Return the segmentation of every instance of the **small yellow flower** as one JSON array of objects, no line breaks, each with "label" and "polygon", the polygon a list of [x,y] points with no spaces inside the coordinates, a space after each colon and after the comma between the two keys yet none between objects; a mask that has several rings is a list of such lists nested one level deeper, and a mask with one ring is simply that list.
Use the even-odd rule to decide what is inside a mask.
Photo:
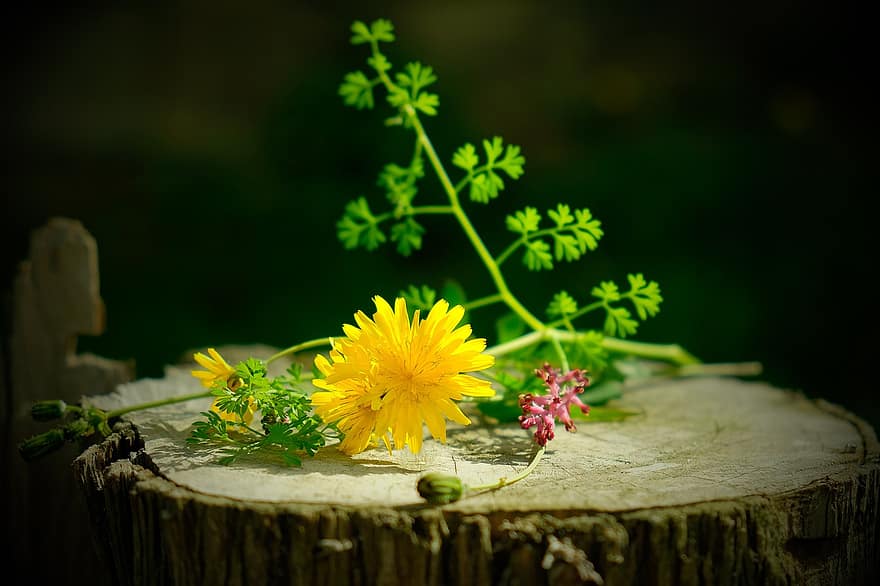
[{"label": "small yellow flower", "polygon": [[235,369],[229,365],[221,355],[213,348],[208,348],[208,353],[210,357],[200,353],[195,353],[192,358],[207,371],[194,370],[190,373],[198,379],[205,388],[212,388],[217,381],[228,383],[231,376],[235,373]]},{"label": "small yellow flower", "polygon": [[[222,382],[229,390],[234,390],[241,385],[241,380],[235,376],[235,369],[227,363],[223,357],[213,348],[208,348],[208,356],[201,353],[196,353],[192,356],[198,364],[208,370],[194,370],[190,373],[198,379],[204,387],[211,388],[218,382]],[[237,422],[238,418],[234,414],[222,411],[217,406],[218,397],[212,404],[211,410],[227,421]],[[256,411],[256,407],[252,398],[243,418],[245,423],[250,425]]]},{"label": "small yellow flower", "polygon": [[472,333],[469,325],[457,326],[465,312],[461,306],[450,307],[445,300],[438,301],[423,321],[418,310],[410,321],[405,299],[397,298],[393,309],[380,295],[373,298],[377,310],[371,319],[361,311],[354,315],[357,326],[343,325],[345,337],[336,339],[329,360],[320,354],[314,363],[325,377],[313,381],[320,390],[311,395],[317,413],[327,422],[335,422],[346,435],[340,446],[341,451],[352,454],[362,451],[378,436],[388,445],[387,433],[398,450],[407,444],[415,454],[421,450],[424,423],[435,439],[446,442],[446,418],[462,424],[471,423],[454,401],[467,396],[488,397],[494,394],[489,382],[464,373],[486,369],[494,364],[494,357],[482,353],[486,345],[485,338],[467,340]]}]

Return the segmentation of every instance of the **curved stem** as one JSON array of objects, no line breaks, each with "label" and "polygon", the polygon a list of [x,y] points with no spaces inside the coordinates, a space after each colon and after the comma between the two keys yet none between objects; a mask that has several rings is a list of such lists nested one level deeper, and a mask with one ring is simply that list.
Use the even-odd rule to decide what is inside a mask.
[{"label": "curved stem", "polygon": [[[677,344],[659,344],[638,342],[609,337],[604,337],[601,343],[602,347],[609,351],[623,354],[627,354],[649,359],[653,359],[665,361],[680,365],[700,364],[701,361]],[[536,344],[549,338],[556,339],[561,342],[568,341],[576,341],[584,332],[570,332],[548,327],[544,330],[526,334],[508,342],[488,348],[484,351],[497,357]]]},{"label": "curved stem", "polygon": [[547,327],[555,328],[566,324],[566,320],[568,322],[597,309],[604,307],[604,304],[601,300],[588,305],[581,308],[575,312],[564,317],[549,323]]},{"label": "curved stem", "polygon": [[496,303],[503,302],[504,300],[503,296],[499,294],[495,294],[489,296],[483,297],[463,304],[466,310],[471,310],[490,305]]},{"label": "curved stem", "polygon": [[663,376],[675,376],[679,377],[694,376],[757,376],[761,374],[763,370],[763,366],[761,362],[751,361],[753,362],[731,363],[722,363],[688,364],[669,368],[658,373]]},{"label": "curved stem", "polygon": [[510,341],[487,348],[484,352],[496,356],[502,356],[520,349],[525,348],[545,340],[548,334],[548,330],[542,330],[523,335]]},{"label": "curved stem", "polygon": [[233,425],[243,428],[260,437],[266,437],[266,434],[261,431],[255,429],[243,422],[240,421],[236,422],[229,422]]},{"label": "curved stem", "polygon": [[[499,268],[461,206],[456,188],[452,183],[429,138],[422,125],[417,113],[410,103],[400,108],[410,122],[437,176],[451,203],[452,211],[490,275],[503,301],[533,329],[539,331],[545,329],[545,324],[526,309],[510,291]],[[389,92],[398,91],[398,87],[390,78],[385,70],[379,69],[378,75]],[[377,40],[371,40],[371,49],[374,56],[380,53]]]},{"label": "curved stem", "polygon": [[126,407],[107,412],[106,414],[108,419],[121,416],[130,412],[142,410],[178,403],[189,401],[195,399],[204,398],[212,396],[212,391],[202,391],[202,392],[185,395],[182,395]]},{"label": "curved stem", "polygon": [[500,266],[518,247],[524,244],[527,240],[526,236],[522,236],[509,245],[503,252],[498,255],[495,259],[496,264]]},{"label": "curved stem", "polygon": [[289,354],[293,354],[300,351],[304,350],[328,345],[332,345],[332,337],[326,337],[311,340],[289,347],[275,354],[266,360],[267,365],[280,358]]},{"label": "curved stem", "polygon": [[[453,214],[455,209],[451,206],[432,205],[434,206],[418,206],[411,208],[409,212],[403,215],[406,216],[432,214]],[[374,223],[377,224],[386,220],[394,219],[395,215],[393,211],[389,211],[378,215],[373,218]]]},{"label": "curved stem", "polygon": [[562,347],[561,343],[559,341],[558,337],[552,335],[551,342],[556,352],[560,359],[561,367],[563,373],[569,372],[570,367],[567,355]]},{"label": "curved stem", "polygon": [[643,358],[663,360],[680,365],[699,364],[701,361],[677,344],[655,344],[618,339],[609,337],[604,337],[601,346],[609,351],[638,356]]},{"label": "curved stem", "polygon": [[458,193],[476,176],[480,173],[490,170],[492,166],[485,164],[474,168],[468,172],[467,176],[457,183],[454,187],[456,193]]},{"label": "curved stem", "polygon": [[537,331],[545,329],[545,325],[522,305],[510,291],[499,268],[461,206],[456,192],[439,158],[416,113],[412,107],[407,105],[405,109],[411,120],[413,127],[423,144],[425,152],[433,167],[451,202],[455,216],[490,275],[504,302],[516,313],[533,329]]},{"label": "curved stem", "polygon": [[503,477],[494,483],[474,486],[467,486],[467,491],[474,491],[491,490],[503,487],[514,483],[527,477],[535,468],[545,453],[546,447],[542,445],[535,454],[531,462],[524,471],[510,479]]}]

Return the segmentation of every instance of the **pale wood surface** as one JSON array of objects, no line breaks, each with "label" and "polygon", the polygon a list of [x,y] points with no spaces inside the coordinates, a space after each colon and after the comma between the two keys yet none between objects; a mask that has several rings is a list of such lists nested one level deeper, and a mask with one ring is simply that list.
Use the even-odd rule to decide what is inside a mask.
[{"label": "pale wood surface", "polygon": [[[295,469],[259,457],[226,467],[214,463],[215,455],[184,445],[190,423],[209,405],[209,398],[132,414],[103,445],[92,447],[75,462],[114,581],[121,584],[581,584],[874,584],[878,577],[880,453],[874,431],[860,419],[835,406],[761,384],[714,378],[669,381],[628,390],[620,404],[641,414],[618,423],[584,422],[575,435],[560,431],[535,473],[523,482],[442,507],[423,505],[414,489],[416,480],[423,471],[452,471],[471,484],[513,475],[527,464],[532,448],[529,434],[512,424],[451,429],[448,446],[428,440],[421,455],[374,449],[350,459],[330,447]],[[164,379],[136,381],[93,401],[108,408],[198,389],[184,368],[170,368]]]},{"label": "pale wood surface", "polygon": [[[618,404],[642,413],[624,422],[584,422],[577,433],[559,432],[538,468],[528,479],[501,490],[466,499],[450,508],[463,511],[554,509],[582,509],[613,512],[648,507],[666,507],[698,502],[791,491],[828,476],[847,472],[865,456],[864,438],[849,420],[832,416],[804,396],[763,385],[722,379],[698,379],[666,383],[629,392]],[[247,500],[366,506],[401,506],[421,503],[414,485],[421,474],[428,471],[455,473],[472,486],[515,475],[527,465],[534,449],[530,434],[514,425],[450,425],[449,442],[445,445],[428,438],[419,456],[406,450],[390,453],[379,447],[348,458],[331,447],[304,461],[303,468],[286,468],[275,459],[252,457],[231,466],[218,465],[216,452],[186,445],[191,425],[210,404],[210,398],[129,414],[145,443],[145,451],[164,477],[181,486],[205,494]],[[111,408],[199,391],[199,386],[186,369],[170,368],[164,379],[146,379],[122,385],[115,394],[93,399],[100,407]]]}]

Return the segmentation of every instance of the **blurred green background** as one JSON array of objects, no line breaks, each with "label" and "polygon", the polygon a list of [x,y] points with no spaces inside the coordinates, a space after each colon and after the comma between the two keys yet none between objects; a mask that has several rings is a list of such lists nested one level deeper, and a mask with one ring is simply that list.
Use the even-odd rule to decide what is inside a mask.
[{"label": "blurred green background", "polygon": [[[415,58],[435,67],[441,115],[425,125],[446,162],[457,146],[497,134],[524,148],[527,173],[490,206],[468,204],[473,219],[495,253],[510,241],[502,217],[526,204],[546,208],[560,201],[590,208],[607,230],[598,252],[552,273],[529,273],[515,261],[506,266],[512,287],[536,313],[560,287],[585,300],[592,285],[637,271],[660,282],[666,301],[659,316],[642,327],[639,340],[680,343],[706,361],[763,361],[768,381],[838,402],[880,425],[864,374],[875,356],[861,336],[872,333],[870,288],[864,283],[875,268],[862,201],[873,192],[873,135],[868,126],[867,42],[856,11],[843,4],[818,8],[780,2],[710,6],[694,1],[647,5],[640,2],[534,2],[510,0],[487,2],[257,2],[89,2],[27,9],[4,21],[7,89],[4,97],[7,176],[3,267],[6,286],[26,251],[28,232],[56,214],[80,219],[97,239],[108,318],[106,335],[81,340],[80,347],[113,358],[136,358],[139,376],[155,376],[188,349],[236,342],[281,345],[332,334],[375,294],[392,295],[407,284],[459,280],[472,298],[491,293],[490,282],[457,227],[447,218],[426,218],[425,249],[404,260],[389,246],[374,253],[343,251],[334,226],[347,200],[362,194],[382,208],[375,177],[385,162],[407,162],[412,142],[407,132],[382,126],[387,109],[363,113],[344,107],[335,93],[344,73],[364,65],[365,50],[347,44],[352,19],[391,18],[399,39],[388,52],[395,66]],[[423,182],[419,203],[441,203],[440,185],[431,176]],[[492,338],[495,312],[475,313],[475,333]]]}]

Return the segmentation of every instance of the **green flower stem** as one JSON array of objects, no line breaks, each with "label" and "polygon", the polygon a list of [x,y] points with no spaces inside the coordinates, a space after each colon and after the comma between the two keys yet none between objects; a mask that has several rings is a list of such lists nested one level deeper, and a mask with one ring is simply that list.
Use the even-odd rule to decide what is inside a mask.
[{"label": "green flower stem", "polygon": [[229,422],[231,424],[238,427],[243,428],[260,437],[266,437],[266,434],[262,432],[251,427],[243,422]]},{"label": "green flower stem", "polygon": [[[405,215],[407,216],[433,214],[453,214],[454,210],[452,206],[444,206],[437,205],[433,206],[417,206],[410,209]],[[390,211],[374,216],[372,220],[373,224],[378,224],[384,221],[392,219],[398,219],[393,211]]]},{"label": "green flower stem", "polygon": [[490,274],[503,301],[533,329],[540,332],[546,326],[522,305],[510,291],[498,266],[462,208],[457,193],[448,176],[439,158],[416,113],[412,107],[407,105],[405,109],[432,165],[453,207],[453,212],[471,243]]},{"label": "green flower stem", "polygon": [[658,375],[665,376],[675,376],[679,377],[688,376],[710,376],[714,375],[723,376],[756,376],[761,374],[763,370],[763,365],[759,362],[743,362],[741,363],[721,363],[699,364],[689,364],[663,369],[658,372]]},{"label": "green flower stem", "polygon": [[477,167],[468,172],[467,176],[457,183],[454,188],[456,193],[460,193],[461,190],[476,176],[483,172],[489,171],[493,168],[490,164],[485,164]]},{"label": "green flower stem", "polygon": [[544,330],[523,335],[510,341],[487,348],[485,352],[497,357],[534,345],[545,340],[549,334],[549,330]]},{"label": "green flower stem", "polygon": [[503,302],[504,300],[503,296],[499,294],[495,294],[489,296],[483,297],[463,304],[466,310],[471,310],[490,305],[496,303]]},{"label": "green flower stem", "polygon": [[282,357],[290,354],[294,354],[303,350],[330,345],[332,345],[332,337],[325,337],[311,340],[294,345],[278,352],[265,361],[267,365]]},{"label": "green flower stem", "polygon": [[602,301],[597,301],[597,302],[590,304],[579,309],[575,312],[547,324],[551,328],[556,328],[562,325],[565,325],[575,319],[592,311],[605,307],[605,303]]},{"label": "green flower stem", "polygon": [[466,489],[468,492],[499,489],[498,488],[513,484],[527,477],[535,468],[541,459],[545,452],[546,448],[542,445],[535,454],[531,462],[525,470],[519,474],[509,479],[502,477],[495,483],[473,486],[467,486]]},{"label": "green flower stem", "polygon": [[[701,361],[677,344],[655,344],[625,340],[609,337],[604,337],[601,346],[609,351],[637,356],[648,359],[654,359],[666,361],[679,365],[699,364]],[[578,335],[572,336],[567,332],[563,332],[566,336],[560,339],[574,340]]]},{"label": "green flower stem", "polygon": [[177,396],[145,403],[138,404],[107,412],[106,415],[108,420],[131,412],[149,409],[172,404],[179,403],[201,398],[212,397],[212,391],[202,391],[198,393]]},{"label": "green flower stem", "polygon": [[563,372],[568,372],[570,369],[568,358],[557,336],[551,336],[551,342],[556,352],[560,359],[561,368]]},{"label": "green flower stem", "polygon": [[[478,255],[484,263],[504,302],[534,330],[539,331],[544,329],[545,325],[522,305],[516,297],[511,293],[501,272],[482,240],[474,228],[459,201],[458,194],[423,127],[416,111],[409,103],[401,108],[410,121],[419,141],[432,165],[437,176],[448,196],[453,212]],[[395,91],[399,88],[390,78],[385,70],[377,70],[378,74],[389,93]],[[371,42],[371,47],[374,57],[380,54],[378,43],[374,38]]]},{"label": "green flower stem", "polygon": [[417,206],[412,208],[412,215],[425,214],[451,214],[455,212],[452,206],[447,206],[436,205],[432,206]]},{"label": "green flower stem", "polygon": [[518,247],[526,243],[528,239],[524,234],[521,237],[517,239],[495,258],[496,264],[500,266]]},{"label": "green flower stem", "polygon": [[[610,337],[604,337],[601,343],[602,347],[613,352],[638,356],[643,358],[660,360],[670,362],[679,366],[700,364],[700,361],[677,344],[656,344],[624,340]],[[578,332],[570,332],[552,328],[546,328],[545,330],[529,333],[508,342],[487,348],[486,352],[495,356],[501,356],[533,345],[548,339],[555,339],[560,342],[569,341],[576,341],[582,334]]]}]

